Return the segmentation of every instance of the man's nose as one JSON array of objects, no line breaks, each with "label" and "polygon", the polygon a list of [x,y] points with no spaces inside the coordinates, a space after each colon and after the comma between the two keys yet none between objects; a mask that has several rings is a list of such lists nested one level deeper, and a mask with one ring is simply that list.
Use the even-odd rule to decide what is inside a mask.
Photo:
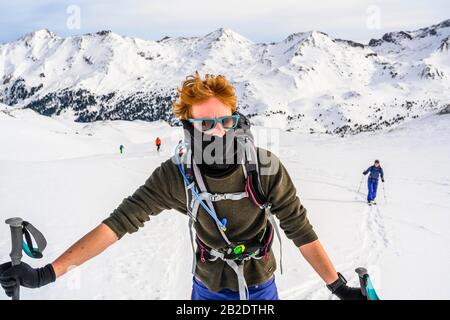
[{"label": "man's nose", "polygon": [[220,137],[223,137],[226,133],[226,131],[222,126],[220,122],[218,122],[214,128],[211,134],[212,135]]}]

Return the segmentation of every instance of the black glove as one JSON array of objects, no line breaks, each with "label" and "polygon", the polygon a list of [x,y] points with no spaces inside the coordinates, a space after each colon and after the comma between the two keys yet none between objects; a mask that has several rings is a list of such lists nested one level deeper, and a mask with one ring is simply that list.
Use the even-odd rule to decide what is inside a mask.
[{"label": "black glove", "polygon": [[56,280],[56,276],[53,268],[51,264],[47,264],[44,268],[33,268],[27,264],[22,262],[18,265],[14,266],[11,265],[11,261],[0,265],[0,283],[6,294],[10,297],[13,297],[14,289],[19,285],[29,288],[38,288],[48,284]]},{"label": "black glove", "polygon": [[381,179],[383,183],[385,182],[384,178],[382,179]]},{"label": "black glove", "polygon": [[334,294],[341,300],[367,300],[367,299],[362,293],[360,288],[356,288],[350,287],[346,285],[347,282],[345,278],[339,273],[338,274],[338,279],[334,282],[331,284],[327,285],[328,289]]}]

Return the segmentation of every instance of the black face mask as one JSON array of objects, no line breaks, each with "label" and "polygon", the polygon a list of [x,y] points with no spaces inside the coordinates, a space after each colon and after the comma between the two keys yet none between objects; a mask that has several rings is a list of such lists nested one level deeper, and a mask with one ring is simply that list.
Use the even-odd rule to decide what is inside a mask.
[{"label": "black face mask", "polygon": [[194,160],[199,166],[209,170],[220,171],[227,171],[232,167],[236,166],[237,161],[236,156],[237,144],[234,130],[228,130],[224,136],[220,137],[206,134],[194,128],[192,124],[188,121],[182,120],[185,136],[185,142],[189,144],[193,154]]},{"label": "black face mask", "polygon": [[185,138],[185,143],[189,144],[188,148],[192,150],[195,162],[207,171],[212,172],[222,172],[222,174],[226,174],[230,172],[245,160],[245,148],[237,143],[238,137],[242,138],[242,134],[250,137],[253,144],[253,138],[250,132],[250,121],[243,114],[236,112],[240,117],[236,128],[227,131],[223,137],[207,135],[193,127],[192,123],[186,120],[182,120]]}]

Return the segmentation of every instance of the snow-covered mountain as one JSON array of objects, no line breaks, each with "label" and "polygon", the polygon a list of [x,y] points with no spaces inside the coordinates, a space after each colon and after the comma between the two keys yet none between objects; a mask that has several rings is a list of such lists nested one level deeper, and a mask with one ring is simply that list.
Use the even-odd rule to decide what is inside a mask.
[{"label": "snow-covered mountain", "polygon": [[83,122],[112,119],[133,120],[165,120],[172,124],[177,123],[171,112],[171,106],[176,96],[176,89],[187,75],[198,71],[202,73],[224,74],[236,86],[240,111],[251,116],[253,122],[260,125],[310,132],[321,132],[343,134],[387,128],[398,123],[450,108],[450,19],[420,30],[387,33],[380,39],[373,39],[367,44],[338,39],[318,31],[295,33],[277,43],[255,43],[231,30],[222,28],[201,37],[164,38],[157,41],[149,41],[119,35],[109,31],[101,31],[94,34],[62,38],[45,29],[32,32],[13,42],[0,45],[0,101],[12,107],[30,108],[44,115],[59,116]]}]

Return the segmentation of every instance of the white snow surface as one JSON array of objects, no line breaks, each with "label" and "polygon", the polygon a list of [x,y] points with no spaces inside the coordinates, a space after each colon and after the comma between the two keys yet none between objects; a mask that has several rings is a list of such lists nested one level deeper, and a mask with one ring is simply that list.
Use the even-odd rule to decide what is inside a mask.
[{"label": "white snow surface", "polygon": [[[289,171],[301,200],[308,210],[309,218],[336,267],[353,285],[357,285],[356,266],[368,267],[380,297],[384,299],[450,299],[450,174],[448,168],[450,161],[450,114],[422,117],[388,131],[341,138],[324,135],[315,135],[271,129],[270,133],[277,139],[265,146],[277,154]],[[133,193],[161,163],[170,157],[177,142],[182,136],[181,128],[173,128],[162,122],[110,121],[84,124],[41,116],[30,110],[14,110],[0,105],[0,220],[17,215],[33,223],[47,236],[48,246],[42,260],[33,260],[25,256],[23,261],[37,267],[53,261],[71,244],[97,225],[115,209],[125,197]],[[39,289],[21,289],[23,299],[189,299],[192,282],[191,255],[186,216],[174,211],[166,211],[153,218],[137,233],[126,236],[99,256],[62,277],[55,283]],[[281,299],[334,299],[318,276],[301,256],[298,249],[284,236],[284,274],[275,273]],[[364,203],[365,179],[360,193],[356,194],[362,173],[378,157],[385,171],[386,183],[379,188],[378,206],[369,207]],[[8,226],[0,224],[0,262],[9,261],[10,239]],[[163,142],[161,154],[155,152],[154,141],[159,135]],[[264,137],[269,129],[255,126],[256,137]],[[119,144],[125,145],[125,154],[119,155]],[[278,245],[275,241],[274,251],[278,257]],[[6,295],[0,294],[0,299],[7,299]],[[264,138],[258,142],[264,146]]]}]

